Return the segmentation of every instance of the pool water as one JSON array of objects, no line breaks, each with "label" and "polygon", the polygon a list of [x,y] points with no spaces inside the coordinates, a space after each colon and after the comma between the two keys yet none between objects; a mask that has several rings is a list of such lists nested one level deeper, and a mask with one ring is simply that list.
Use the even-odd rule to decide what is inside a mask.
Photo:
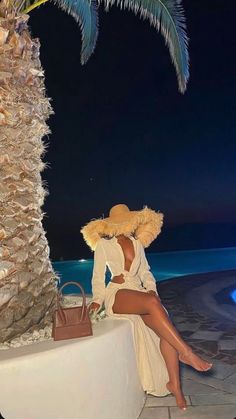
[{"label": "pool water", "polygon": [[[157,281],[163,281],[168,279],[186,275],[208,272],[236,269],[236,247],[229,248],[205,249],[200,250],[153,253],[146,253],[147,258],[153,274]],[[53,267],[60,277],[60,281],[59,286],[68,281],[79,281],[87,294],[91,293],[91,281],[93,266],[93,259],[83,260],[75,260],[59,262],[54,262]],[[68,286],[62,293],[72,293],[77,292],[75,286]],[[108,271],[106,274],[106,283],[108,283],[110,278]],[[236,296],[234,293],[232,297],[236,300]]]},{"label": "pool water", "polygon": [[236,303],[236,289],[234,289],[230,294],[230,296],[234,303]]}]

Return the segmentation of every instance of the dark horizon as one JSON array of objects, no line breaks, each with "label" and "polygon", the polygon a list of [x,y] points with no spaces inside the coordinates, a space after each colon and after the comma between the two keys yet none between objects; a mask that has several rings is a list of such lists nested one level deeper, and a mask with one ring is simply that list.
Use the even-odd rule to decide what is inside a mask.
[{"label": "dark horizon", "polygon": [[231,0],[226,3],[218,0],[213,5],[209,2],[184,2],[190,43],[190,80],[185,95],[179,94],[175,72],[162,36],[132,13],[113,7],[107,15],[100,7],[100,34],[95,52],[85,67],[80,65],[80,31],[75,21],[52,4],[47,4],[31,13],[30,24],[33,36],[41,38],[41,61],[45,70],[47,93],[51,98],[55,114],[48,120],[52,133],[48,139],[49,147],[44,160],[51,166],[43,172],[43,178],[47,183],[50,194],[46,199],[43,210],[47,213],[44,221],[53,259],[62,257],[69,259],[91,254],[82,239],[80,228],[91,219],[107,215],[110,207],[118,203],[125,203],[132,209],[141,209],[145,205],[165,213],[163,232],[148,251],[155,249],[159,251],[191,248],[236,246],[236,173],[235,166],[236,144],[235,110],[236,84],[235,76],[236,70],[234,25],[235,21],[235,3]]},{"label": "dark horizon", "polygon": [[[177,251],[187,251],[205,249],[236,247],[236,224],[190,224],[174,226],[164,226],[161,233],[153,243],[146,249],[146,253],[157,253]],[[51,246],[51,259],[54,261],[88,259],[93,258],[93,253],[85,243],[78,229],[73,230],[73,226],[69,224],[67,230],[59,230],[55,235],[55,230],[50,222],[46,227],[49,239],[49,245],[54,244]]]}]

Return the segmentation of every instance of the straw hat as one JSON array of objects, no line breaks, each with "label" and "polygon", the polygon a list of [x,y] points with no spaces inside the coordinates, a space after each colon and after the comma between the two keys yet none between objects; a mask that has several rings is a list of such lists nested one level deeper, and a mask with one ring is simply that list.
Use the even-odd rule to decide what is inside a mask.
[{"label": "straw hat", "polygon": [[163,214],[155,211],[145,206],[142,210],[136,211],[132,211],[124,204],[119,204],[112,207],[107,218],[96,219],[91,221],[80,230],[86,242],[91,249],[94,250],[98,241],[101,237],[111,237],[121,235],[130,236],[132,233],[141,242],[144,247],[148,247],[161,231],[161,229],[163,222]]}]

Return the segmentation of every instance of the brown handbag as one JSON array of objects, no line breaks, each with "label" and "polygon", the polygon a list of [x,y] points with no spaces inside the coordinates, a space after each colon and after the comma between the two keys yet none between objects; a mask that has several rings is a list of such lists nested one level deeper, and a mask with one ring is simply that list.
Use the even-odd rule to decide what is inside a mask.
[{"label": "brown handbag", "polygon": [[[57,308],[54,313],[53,321],[52,336],[55,341],[60,340],[89,336],[93,335],[92,324],[89,315],[88,308],[86,305],[86,299],[83,287],[77,282],[73,281],[69,281],[64,284],[59,290],[57,296]],[[64,287],[71,284],[73,284],[79,287],[82,293],[83,301],[82,306],[71,307],[63,308],[60,301],[61,293]]]}]

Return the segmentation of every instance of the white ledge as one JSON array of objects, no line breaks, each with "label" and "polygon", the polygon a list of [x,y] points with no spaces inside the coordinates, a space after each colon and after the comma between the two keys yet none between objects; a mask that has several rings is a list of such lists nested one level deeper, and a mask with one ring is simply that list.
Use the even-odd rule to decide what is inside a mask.
[{"label": "white ledge", "polygon": [[108,317],[93,325],[93,336],[69,340],[55,342],[51,340],[1,351],[0,356],[0,411],[3,417],[14,419],[81,419],[137,419],[145,402],[145,394],[141,386],[138,374],[131,325],[126,319],[116,319]]}]

